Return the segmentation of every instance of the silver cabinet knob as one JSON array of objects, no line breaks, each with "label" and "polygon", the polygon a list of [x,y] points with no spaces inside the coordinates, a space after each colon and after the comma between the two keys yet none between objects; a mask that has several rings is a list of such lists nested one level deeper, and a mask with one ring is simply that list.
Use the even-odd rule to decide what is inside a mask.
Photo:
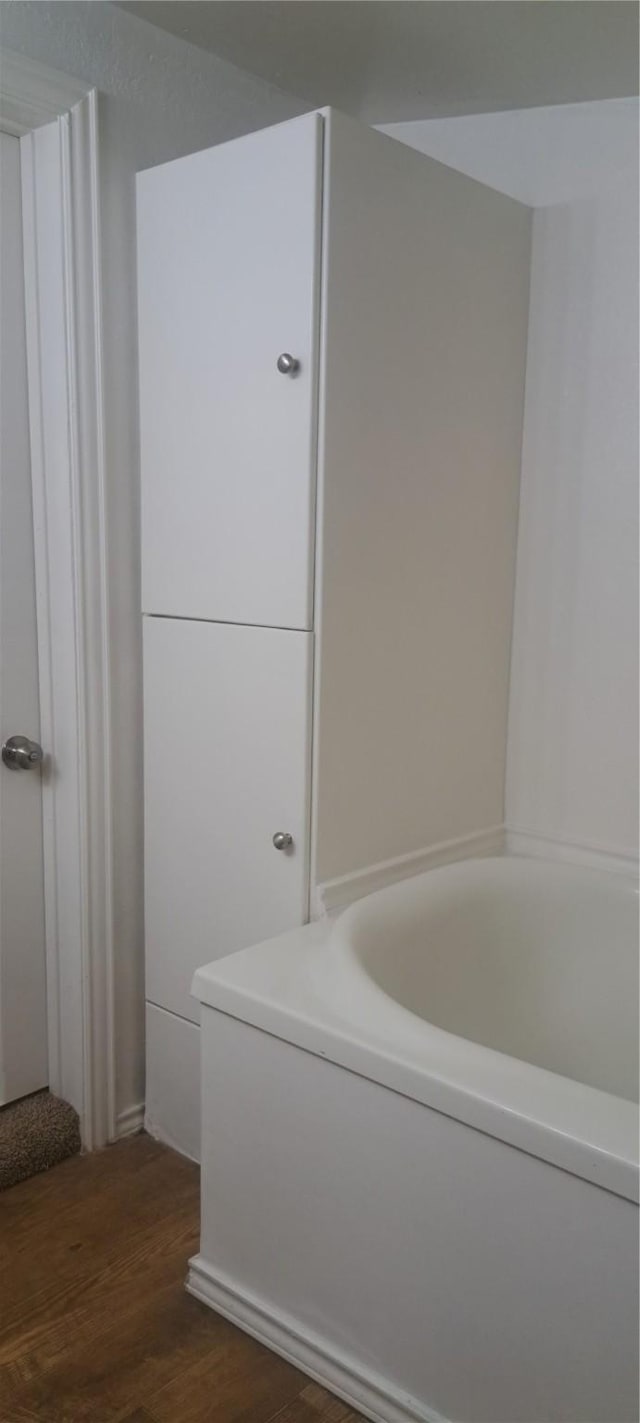
[{"label": "silver cabinet knob", "polygon": [[293,845],[293,837],[287,832],[275,832],[272,838],[272,842],[276,850],[283,851],[290,849]]},{"label": "silver cabinet knob", "polygon": [[13,735],[2,745],[2,760],[7,767],[12,770],[25,770],[32,769],[43,761],[43,750],[39,744],[22,735]]},{"label": "silver cabinet knob", "polygon": [[277,368],[280,373],[289,375],[293,375],[299,370],[300,366],[299,360],[290,354],[285,352],[279,355],[277,362]]}]

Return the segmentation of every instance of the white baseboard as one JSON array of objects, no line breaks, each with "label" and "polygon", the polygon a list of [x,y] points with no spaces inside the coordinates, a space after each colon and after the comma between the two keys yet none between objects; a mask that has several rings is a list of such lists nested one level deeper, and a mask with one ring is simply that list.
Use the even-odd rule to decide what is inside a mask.
[{"label": "white baseboard", "polygon": [[199,1254],[190,1261],[186,1287],[190,1293],[287,1360],[375,1423],[447,1423],[441,1415],[423,1405],[312,1331],[298,1324],[295,1319],[240,1288],[229,1278],[214,1270]]},{"label": "white baseboard", "polygon": [[136,1134],[142,1131],[144,1125],[145,1103],[141,1102],[133,1105],[118,1114],[116,1121],[116,1140]]},{"label": "white baseboard", "polygon": [[176,1138],[161,1125],[152,1119],[146,1114],[144,1122],[144,1129],[147,1135],[173,1151],[200,1166],[200,1156],[193,1153],[193,1149],[186,1146],[181,1136]]},{"label": "white baseboard", "polygon": [[506,854],[558,860],[597,870],[602,870],[635,878],[638,874],[638,856],[614,850],[605,846],[586,842],[577,842],[561,837],[529,831],[525,828],[505,826]]},{"label": "white baseboard", "polygon": [[420,850],[317,885],[314,897],[314,914],[318,917],[343,909],[353,902],[387,885],[416,875],[436,867],[468,858],[502,854],[504,850],[504,826],[496,825],[458,838],[438,843]]}]

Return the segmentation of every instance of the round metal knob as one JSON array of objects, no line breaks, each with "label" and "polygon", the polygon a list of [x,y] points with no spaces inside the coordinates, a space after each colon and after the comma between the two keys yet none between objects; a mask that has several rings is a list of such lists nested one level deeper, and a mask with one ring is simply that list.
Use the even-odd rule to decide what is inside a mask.
[{"label": "round metal knob", "polygon": [[299,370],[300,366],[299,360],[290,354],[285,352],[279,355],[277,362],[277,368],[280,373],[288,375],[293,375]]},{"label": "round metal knob", "polygon": [[13,770],[26,770],[31,769],[42,762],[43,758],[42,747],[37,743],[22,735],[13,735],[2,745],[2,759],[7,768]]},{"label": "round metal knob", "polygon": [[290,849],[293,845],[293,837],[287,832],[275,832],[272,838],[272,842],[276,850],[283,851]]}]

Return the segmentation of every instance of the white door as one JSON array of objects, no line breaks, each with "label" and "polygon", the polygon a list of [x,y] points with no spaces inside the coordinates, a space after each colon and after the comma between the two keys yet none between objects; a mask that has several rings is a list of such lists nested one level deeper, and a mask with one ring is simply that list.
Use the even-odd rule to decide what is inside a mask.
[{"label": "white door", "polygon": [[[312,625],[313,530],[318,326],[322,120],[313,114],[144,172],[138,179],[138,268],[141,424],[143,607],[144,612],[305,630]],[[281,355],[300,363],[293,371],[277,369]]]},{"label": "white door", "polygon": [[[36,614],[28,414],[20,182],[20,149],[18,139],[1,133],[0,146],[0,743],[16,736],[39,743],[39,711]],[[0,1105],[31,1092],[47,1084],[47,1043],[41,778],[35,750],[23,745],[14,751],[14,767],[0,763]]]},{"label": "white door", "polygon": [[[145,746],[145,888],[147,965],[146,996],[154,1004],[196,1021],[199,1011],[189,992],[193,973],[199,965],[303,923],[307,916],[309,723],[312,634],[155,617],[144,617]],[[277,849],[272,838],[280,832],[292,836],[291,848]]]}]

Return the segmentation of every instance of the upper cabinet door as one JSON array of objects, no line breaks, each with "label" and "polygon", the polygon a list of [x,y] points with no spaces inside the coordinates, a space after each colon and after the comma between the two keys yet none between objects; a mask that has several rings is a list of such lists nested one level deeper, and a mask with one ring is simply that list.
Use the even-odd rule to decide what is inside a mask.
[{"label": "upper cabinet door", "polygon": [[[320,238],[322,119],[313,114],[141,173],[138,179],[138,272],[141,423],[143,612],[303,630],[312,626],[312,600]],[[285,353],[299,363],[292,374],[278,369],[278,358]]]}]

